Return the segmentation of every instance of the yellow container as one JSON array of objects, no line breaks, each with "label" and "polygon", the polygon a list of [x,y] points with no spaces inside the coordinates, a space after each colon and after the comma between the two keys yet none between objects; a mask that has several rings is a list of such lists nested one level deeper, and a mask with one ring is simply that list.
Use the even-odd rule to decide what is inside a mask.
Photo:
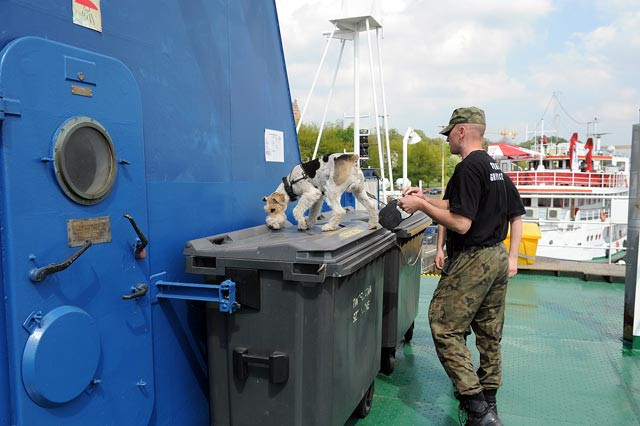
[{"label": "yellow container", "polygon": [[[518,264],[534,264],[537,249],[538,241],[541,237],[541,232],[537,223],[523,222],[523,230],[522,237],[519,249]],[[509,251],[510,245],[510,228],[506,238],[504,241],[505,246]]]}]

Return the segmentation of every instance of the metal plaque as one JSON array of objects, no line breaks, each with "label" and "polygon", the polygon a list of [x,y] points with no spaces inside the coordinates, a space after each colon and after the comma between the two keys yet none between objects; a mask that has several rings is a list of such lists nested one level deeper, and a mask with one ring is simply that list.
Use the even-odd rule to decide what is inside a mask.
[{"label": "metal plaque", "polygon": [[72,85],[71,88],[72,94],[82,96],[88,97],[92,97],[92,89],[87,87]]},{"label": "metal plaque", "polygon": [[71,219],[67,221],[68,239],[69,247],[73,247],[82,246],[86,240],[90,240],[94,244],[111,242],[111,233],[110,220],[109,216],[100,217],[87,219]]}]

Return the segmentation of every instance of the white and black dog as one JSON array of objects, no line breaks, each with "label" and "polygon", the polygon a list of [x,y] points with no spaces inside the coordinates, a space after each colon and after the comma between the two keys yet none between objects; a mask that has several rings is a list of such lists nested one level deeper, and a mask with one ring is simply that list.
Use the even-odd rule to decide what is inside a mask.
[{"label": "white and black dog", "polygon": [[[378,227],[378,214],[373,201],[366,195],[364,177],[358,162],[358,154],[326,154],[310,162],[298,164],[293,168],[288,177],[283,177],[282,182],[272,194],[263,198],[266,203],[264,208],[267,213],[266,222],[267,226],[272,229],[279,229],[284,226],[286,219],[285,212],[289,203],[300,197],[297,205],[293,211],[299,230],[306,230],[315,224],[323,203],[323,194],[334,214],[328,223],[322,226],[322,231],[336,230],[345,212],[340,203],[341,193],[350,192],[366,207],[369,214],[368,226],[372,229]],[[309,217],[305,218],[304,213],[309,209]]]}]

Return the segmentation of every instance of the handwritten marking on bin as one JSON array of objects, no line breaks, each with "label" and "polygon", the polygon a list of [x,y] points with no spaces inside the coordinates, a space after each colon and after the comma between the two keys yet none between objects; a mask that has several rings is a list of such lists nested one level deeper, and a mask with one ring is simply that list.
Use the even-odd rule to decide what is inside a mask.
[{"label": "handwritten marking on bin", "polygon": [[352,315],[352,323],[355,323],[366,314],[366,312],[370,310],[371,304],[372,293],[372,289],[371,285],[370,285],[353,298],[352,303],[353,314]]}]

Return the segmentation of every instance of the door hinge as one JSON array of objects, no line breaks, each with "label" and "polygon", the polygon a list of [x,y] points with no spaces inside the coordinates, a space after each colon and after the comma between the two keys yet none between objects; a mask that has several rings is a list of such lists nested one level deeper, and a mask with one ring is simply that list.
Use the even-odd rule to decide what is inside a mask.
[{"label": "door hinge", "polygon": [[0,91],[0,120],[3,120],[5,117],[5,115],[12,115],[19,116],[21,115],[20,108],[20,101],[16,99],[6,98],[2,97],[2,91]]}]

